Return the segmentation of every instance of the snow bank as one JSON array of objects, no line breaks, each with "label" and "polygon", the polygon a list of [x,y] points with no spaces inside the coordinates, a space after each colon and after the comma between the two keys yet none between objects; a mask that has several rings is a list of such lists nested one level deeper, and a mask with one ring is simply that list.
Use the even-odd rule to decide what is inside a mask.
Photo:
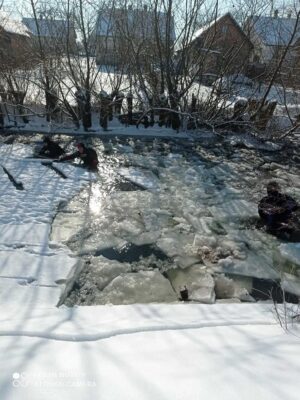
[{"label": "snow bank", "polygon": [[0,183],[2,192],[0,208],[0,227],[1,231],[0,244],[0,285],[4,288],[9,281],[10,294],[5,290],[1,291],[1,299],[5,302],[11,301],[16,304],[22,298],[21,304],[28,306],[34,304],[40,306],[51,303],[54,307],[58,300],[64,287],[59,285],[65,282],[76,264],[76,260],[68,248],[58,243],[49,240],[49,236],[52,220],[60,203],[67,201],[85,185],[93,177],[89,172],[71,165],[59,165],[69,178],[63,179],[53,171],[43,166],[37,160],[26,158],[32,154],[32,148],[27,145],[0,145],[1,163],[6,167],[16,180],[22,182],[24,187],[23,191],[18,192],[1,168],[0,173]]},{"label": "snow bank", "polygon": [[254,392],[257,400],[296,399],[300,361],[296,350],[299,340],[297,336],[284,333],[274,320],[271,305],[220,304],[216,305],[145,305],[137,304],[133,306],[103,306],[84,308],[34,310],[12,314],[13,309],[6,308],[2,314],[0,350],[7,357],[0,359],[1,375],[0,384],[4,400],[21,400],[28,398],[34,400],[60,398],[76,400],[96,399],[109,400],[124,398],[124,393],[129,394],[131,400],[199,398],[219,399],[222,391],[222,400],[251,400]]}]

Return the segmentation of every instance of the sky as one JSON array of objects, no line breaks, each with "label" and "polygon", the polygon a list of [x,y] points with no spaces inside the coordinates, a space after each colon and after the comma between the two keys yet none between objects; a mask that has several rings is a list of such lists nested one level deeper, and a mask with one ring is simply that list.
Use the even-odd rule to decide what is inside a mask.
[{"label": "sky", "polygon": [[[25,8],[30,8],[30,1],[28,0],[1,0],[3,1],[3,5],[5,10],[10,11],[16,15],[20,13],[22,13]],[[226,12],[231,9],[232,9],[232,3],[236,0],[226,0],[222,1],[223,0],[219,1],[219,10],[222,12]],[[41,3],[49,4],[49,2],[38,2]],[[212,3],[212,1],[207,1],[207,3]],[[18,4],[17,10],[16,8],[16,4]],[[142,0],[141,3],[142,5]]]},{"label": "sky", "polygon": [[[209,0],[205,2],[203,10],[203,14],[205,15],[205,10],[217,1],[218,1],[218,10],[219,16],[229,11],[235,15],[241,10],[241,4],[251,5],[253,6],[255,3],[260,4],[264,4],[264,13],[270,14],[271,8],[275,9],[279,9],[279,15],[282,15],[282,10],[289,8],[288,4],[293,4],[294,1],[298,4],[297,0],[264,0],[260,2],[257,0],[252,0],[249,4],[249,1],[245,0]],[[3,1],[3,7],[2,7],[5,11],[9,12],[11,16],[17,19],[23,16],[30,16],[31,10],[30,0],[0,0],[0,5]],[[35,1],[36,4],[49,4],[52,2],[39,1]],[[93,2],[93,6],[95,6],[96,2]],[[86,0],[87,4],[90,1]],[[139,3],[142,5],[142,1]],[[268,3],[271,5],[268,7]]]}]

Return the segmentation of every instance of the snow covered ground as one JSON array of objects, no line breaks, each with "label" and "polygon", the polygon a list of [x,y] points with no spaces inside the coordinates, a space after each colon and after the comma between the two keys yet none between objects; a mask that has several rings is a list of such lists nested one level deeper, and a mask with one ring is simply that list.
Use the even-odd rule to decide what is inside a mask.
[{"label": "snow covered ground", "polygon": [[292,333],[287,334],[276,324],[269,305],[234,305],[164,305],[104,306],[69,309],[38,309],[6,309],[2,316],[0,345],[2,354],[0,388],[1,398],[7,400],[41,400],[64,399],[81,400],[96,399],[107,400],[128,399],[132,400],[149,399],[177,399],[248,400],[255,398],[261,400],[297,400],[299,396],[298,385],[299,358],[297,350],[299,346],[299,331],[295,326]]},{"label": "snow covered ground", "polygon": [[77,261],[67,247],[60,244],[49,241],[49,235],[53,218],[60,203],[69,201],[92,177],[85,170],[67,165],[60,166],[69,176],[69,180],[64,180],[48,167],[42,166],[40,160],[26,158],[32,156],[32,147],[22,145],[2,145],[0,149],[1,165],[5,167],[16,180],[23,183],[24,190],[17,190],[1,168],[0,172],[1,192],[0,215],[0,228],[1,232],[0,243],[0,258],[1,270],[0,283],[1,289],[0,296],[2,304],[14,302],[24,304],[37,302],[40,298],[48,304],[54,304],[58,301],[60,294],[60,289],[57,283],[68,275]]},{"label": "snow covered ground", "polygon": [[[58,207],[69,200],[94,179],[94,175],[68,164],[57,165],[69,178],[64,180],[52,170],[29,158],[32,150],[29,145],[0,145],[1,164],[24,186],[24,190],[17,190],[4,172],[0,170],[1,195],[0,210],[0,295],[1,313],[0,342],[1,356],[0,399],[6,400],[99,399],[103,400],[126,399],[173,399],[228,399],[295,400],[299,398],[298,375],[300,364],[297,350],[299,346],[299,326],[290,324],[288,334],[277,324],[272,304],[216,304],[212,305],[194,304],[138,304],[122,306],[65,307],[55,308],[65,282],[78,260],[66,245],[49,239],[51,224]],[[190,197],[182,198],[175,185],[182,163],[178,165],[178,154],[166,157],[169,171],[162,176],[164,182],[173,180],[168,197],[186,205],[190,211],[178,223],[184,233],[187,221],[191,224],[197,224]],[[186,165],[180,177],[189,195],[197,184],[196,171]],[[255,212],[240,200],[240,193],[231,192],[226,195],[236,200],[234,212],[251,215]],[[232,164],[225,172],[214,165],[207,185],[212,188],[216,174],[224,174],[228,177],[234,172]],[[286,246],[281,248],[283,257],[287,253],[293,263],[297,253]],[[199,190],[196,195],[203,199],[211,192]],[[160,225],[168,216],[162,216],[153,220]],[[156,228],[147,217],[148,230]],[[222,205],[221,196],[211,206]],[[225,203],[222,209],[230,214],[231,209]],[[160,245],[171,249],[168,243],[162,241]],[[294,175],[286,171],[287,179],[292,179]],[[134,174],[134,179],[141,180],[141,175]],[[127,202],[133,210],[136,204]],[[123,221],[116,220],[116,227]]]}]

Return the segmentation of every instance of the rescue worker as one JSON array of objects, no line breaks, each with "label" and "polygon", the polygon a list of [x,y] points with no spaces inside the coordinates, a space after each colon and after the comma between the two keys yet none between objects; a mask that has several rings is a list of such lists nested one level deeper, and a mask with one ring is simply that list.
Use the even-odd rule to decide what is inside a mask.
[{"label": "rescue worker", "polygon": [[282,232],[288,232],[290,233],[295,230],[295,223],[297,219],[295,215],[295,211],[300,207],[295,200],[291,196],[284,194],[280,192],[280,187],[276,181],[270,181],[267,185],[267,196],[263,197],[260,201],[258,205],[258,212],[262,220],[266,226],[268,232],[277,235],[281,235]]},{"label": "rescue worker", "polygon": [[92,171],[96,171],[97,169],[98,163],[99,163],[96,151],[94,149],[86,147],[83,143],[79,143],[75,146],[77,147],[77,151],[71,154],[61,157],[60,157],[59,161],[65,161],[74,159],[79,158],[83,161],[83,166]]},{"label": "rescue worker", "polygon": [[41,156],[42,156],[55,159],[61,157],[64,153],[65,155],[65,150],[60,147],[57,143],[52,140],[51,140],[49,136],[45,136],[43,139],[44,144],[42,148],[40,150],[38,154]]}]

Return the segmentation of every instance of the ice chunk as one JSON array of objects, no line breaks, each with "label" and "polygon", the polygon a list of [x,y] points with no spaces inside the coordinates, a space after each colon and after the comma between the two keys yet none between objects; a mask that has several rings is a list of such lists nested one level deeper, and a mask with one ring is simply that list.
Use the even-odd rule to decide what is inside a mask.
[{"label": "ice chunk", "polygon": [[178,294],[179,296],[181,291],[185,286],[188,290],[189,294],[189,299],[205,303],[214,303],[215,299],[214,284],[214,280],[211,275],[205,272],[205,266],[197,264],[185,269],[175,269],[167,271],[167,275],[172,285]]},{"label": "ice chunk", "polygon": [[188,254],[189,249],[188,249],[187,245],[191,244],[193,240],[193,235],[189,234],[185,235],[173,234],[172,236],[171,232],[169,237],[164,237],[160,238],[157,242],[157,246],[166,254],[170,257],[179,256],[187,256],[192,254]]},{"label": "ice chunk", "polygon": [[59,304],[63,303],[69,306],[73,306],[74,304],[87,305],[95,304],[95,298],[111,281],[122,273],[130,272],[130,264],[121,263],[107,259],[101,256],[90,259],[90,263],[78,264],[77,269],[74,269],[73,274],[69,277],[66,288],[62,296]]},{"label": "ice chunk", "polygon": [[198,289],[193,290],[189,298],[191,300],[207,304],[213,304],[215,301],[215,295],[213,289],[209,287],[201,287]]},{"label": "ice chunk", "polygon": [[102,256],[92,258],[91,263],[88,267],[89,272],[88,276],[88,280],[92,280],[96,285],[99,290],[103,290],[113,279],[120,275],[125,273],[130,272],[131,269],[129,263],[121,263],[117,261],[113,260],[109,260]]},{"label": "ice chunk", "polygon": [[197,248],[204,246],[208,246],[212,248],[214,248],[217,244],[217,239],[213,236],[208,236],[196,234],[194,238],[193,246]]},{"label": "ice chunk", "polygon": [[300,296],[300,278],[290,274],[286,273],[284,273],[282,278],[281,285],[284,290],[290,293]]},{"label": "ice chunk", "polygon": [[281,244],[279,247],[280,256],[281,256],[283,262],[291,267],[293,267],[300,268],[300,243],[284,243],[286,244]]},{"label": "ice chunk", "polygon": [[123,176],[130,181],[141,187],[145,189],[155,190],[158,189],[159,185],[159,181],[155,175],[150,171],[134,168],[129,167],[131,168],[121,168],[118,170],[119,174]]},{"label": "ice chunk", "polygon": [[258,217],[257,205],[249,202],[245,200],[231,200],[233,201],[223,202],[221,205],[209,207],[209,210],[213,215],[223,219],[242,218]]},{"label": "ice chunk", "polygon": [[195,264],[199,263],[200,259],[200,257],[192,256],[178,256],[174,258],[174,260],[175,264],[179,266],[180,268],[184,268],[183,269]]},{"label": "ice chunk", "polygon": [[139,246],[142,245],[154,243],[157,241],[160,236],[160,231],[155,231],[153,232],[143,232],[137,236],[131,239],[132,243]]},{"label": "ice chunk", "polygon": [[294,295],[299,296],[300,296],[300,278],[290,274],[284,273],[281,282],[281,288],[290,293],[296,294]]},{"label": "ice chunk", "polygon": [[132,220],[126,220],[120,221],[116,224],[116,220],[112,228],[113,233],[121,237],[125,237],[129,238],[134,237],[142,233],[144,228],[144,227],[140,221],[135,220],[131,219]]},{"label": "ice chunk", "polygon": [[125,245],[127,241],[121,238],[114,236],[111,232],[105,231],[98,231],[93,234],[93,229],[85,231],[83,230],[77,234],[68,241],[68,245],[77,255],[94,254],[101,252],[102,250],[114,247],[119,248]]},{"label": "ice chunk", "polygon": [[252,290],[252,278],[244,277],[234,277],[230,278],[222,274],[215,276],[215,289],[216,297],[219,299],[237,298],[243,301],[251,300],[249,294]]},{"label": "ice chunk", "polygon": [[223,299],[232,298],[234,297],[235,289],[233,280],[223,275],[217,275],[215,278],[215,288],[216,298],[219,299]]},{"label": "ice chunk", "polygon": [[131,153],[133,152],[133,148],[132,147],[127,145],[118,144],[114,147],[121,153]]},{"label": "ice chunk", "polygon": [[52,225],[51,230],[51,240],[61,243],[66,242],[74,235],[80,231],[87,223],[86,219],[86,215],[74,212],[72,213],[67,213],[63,212],[58,214],[55,219]]},{"label": "ice chunk", "polygon": [[126,304],[141,303],[164,302],[172,302],[177,300],[176,294],[173,290],[169,281],[158,271],[141,271],[137,273],[133,273],[123,274],[117,277],[109,284],[104,289],[104,290],[95,297],[95,304]]},{"label": "ice chunk", "polygon": [[246,260],[241,260],[235,259],[231,256],[224,259],[218,260],[218,266],[220,267],[221,271],[230,274],[234,274],[244,276],[255,277],[263,279],[279,279],[279,272],[275,270],[273,266],[272,259],[262,255],[257,255],[250,252]]}]

